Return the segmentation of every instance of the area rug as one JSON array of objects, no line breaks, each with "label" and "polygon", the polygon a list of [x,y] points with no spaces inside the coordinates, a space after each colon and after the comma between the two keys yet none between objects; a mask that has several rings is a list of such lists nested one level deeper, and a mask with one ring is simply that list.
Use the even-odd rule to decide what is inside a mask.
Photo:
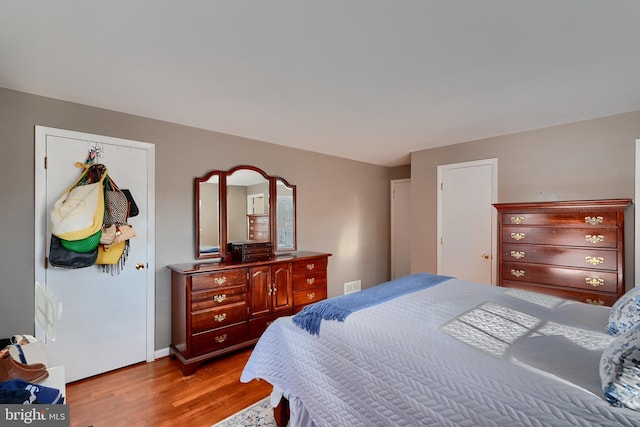
[{"label": "area rug", "polygon": [[260,401],[221,421],[213,426],[211,427],[276,427],[273,416],[273,408],[270,404],[270,398],[268,397]]}]

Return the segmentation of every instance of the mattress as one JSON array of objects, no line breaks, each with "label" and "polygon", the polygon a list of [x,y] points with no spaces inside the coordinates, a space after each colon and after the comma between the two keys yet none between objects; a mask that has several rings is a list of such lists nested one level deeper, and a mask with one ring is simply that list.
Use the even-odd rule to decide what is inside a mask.
[{"label": "mattress", "polygon": [[437,286],[402,296],[388,302],[355,312],[343,321],[323,321],[320,335],[313,335],[296,326],[289,317],[279,318],[262,335],[244,369],[240,381],[264,379],[291,401],[291,425],[340,426],[506,426],[602,426],[607,425],[640,426],[640,413],[623,408],[612,407],[605,401],[599,388],[598,357],[611,338],[603,332],[609,310],[544,295],[451,279]]}]

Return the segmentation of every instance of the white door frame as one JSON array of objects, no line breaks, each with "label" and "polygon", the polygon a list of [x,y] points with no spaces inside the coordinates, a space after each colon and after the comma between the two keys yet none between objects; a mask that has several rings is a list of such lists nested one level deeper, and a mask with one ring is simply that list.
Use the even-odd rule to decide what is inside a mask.
[{"label": "white door frame", "polygon": [[[498,158],[490,158],[481,160],[442,165],[437,165],[437,186],[442,182],[443,170],[465,167],[473,167],[487,165],[492,166],[492,203],[497,203],[498,185]],[[496,233],[497,225],[497,212],[494,208],[492,211],[491,226],[492,231],[491,236],[491,281],[492,285],[497,285],[497,237]],[[442,191],[437,190],[437,234],[439,240],[442,235]],[[437,249],[437,270],[441,272],[442,246],[438,240]]]},{"label": "white door frame", "polygon": [[[146,358],[148,362],[155,360],[155,148],[154,144],[99,135],[100,139],[108,143],[127,146],[145,150],[148,152],[147,176],[148,184],[148,217],[147,245],[146,290]],[[35,273],[35,316],[38,316],[39,305],[37,299],[41,289],[41,284],[45,283],[45,274],[44,261],[46,254],[46,235],[46,224],[38,213],[46,210],[46,172],[40,163],[35,166],[35,240],[36,238],[34,267]],[[72,139],[89,140],[95,139],[96,135],[85,133],[35,125],[35,162],[42,162],[46,155],[46,135],[53,135]],[[35,320],[35,328],[36,336],[45,336],[46,330]],[[123,345],[126,345],[126,337],[123,337]],[[43,304],[50,304],[47,300]],[[46,316],[46,312],[41,314]]]},{"label": "white door frame", "polygon": [[635,204],[634,208],[635,222],[634,226],[635,228],[634,236],[635,234],[634,263],[634,278],[626,279],[626,282],[635,284],[640,270],[640,210],[636,202],[640,199],[640,139],[636,139],[635,150]]}]

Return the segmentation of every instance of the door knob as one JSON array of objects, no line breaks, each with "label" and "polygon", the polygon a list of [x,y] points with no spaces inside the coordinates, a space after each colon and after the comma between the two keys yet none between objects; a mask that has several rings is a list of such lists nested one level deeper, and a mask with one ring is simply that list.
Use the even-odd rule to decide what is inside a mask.
[{"label": "door knob", "polygon": [[486,260],[490,259],[490,256],[488,254],[484,253],[482,256],[482,258]]},{"label": "door knob", "polygon": [[146,266],[142,263],[137,263],[135,267],[137,271],[138,270],[143,270],[145,267]]}]

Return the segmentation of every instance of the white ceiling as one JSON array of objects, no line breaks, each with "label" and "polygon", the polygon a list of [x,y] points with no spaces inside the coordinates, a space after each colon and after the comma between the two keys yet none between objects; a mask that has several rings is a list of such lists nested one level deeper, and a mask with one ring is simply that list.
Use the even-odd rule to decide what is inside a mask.
[{"label": "white ceiling", "polygon": [[0,0],[0,86],[22,91],[386,166],[407,164],[411,151],[631,111],[640,110],[640,0],[283,0],[257,1],[91,0]]}]

